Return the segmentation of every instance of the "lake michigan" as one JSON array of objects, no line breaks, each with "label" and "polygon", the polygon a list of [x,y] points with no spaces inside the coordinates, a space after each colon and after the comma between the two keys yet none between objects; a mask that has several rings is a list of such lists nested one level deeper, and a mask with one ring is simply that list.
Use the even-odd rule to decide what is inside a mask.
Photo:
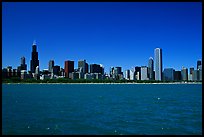
[{"label": "lake michigan", "polygon": [[2,131],[3,135],[17,134],[30,135],[68,135],[66,134],[79,135],[129,135],[133,134],[140,135],[202,135],[202,84],[2,84]]}]

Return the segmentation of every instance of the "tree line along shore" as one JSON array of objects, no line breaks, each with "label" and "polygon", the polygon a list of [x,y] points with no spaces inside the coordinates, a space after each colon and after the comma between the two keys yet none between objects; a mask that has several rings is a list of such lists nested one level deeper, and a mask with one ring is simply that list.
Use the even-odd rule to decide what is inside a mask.
[{"label": "tree line along shore", "polygon": [[103,79],[105,80],[99,79],[72,79],[66,78],[50,79],[39,80],[33,79],[21,79],[17,77],[13,77],[8,79],[3,78],[2,81],[2,83],[202,83],[202,81],[170,81],[164,80],[166,81],[149,80],[117,80]]}]

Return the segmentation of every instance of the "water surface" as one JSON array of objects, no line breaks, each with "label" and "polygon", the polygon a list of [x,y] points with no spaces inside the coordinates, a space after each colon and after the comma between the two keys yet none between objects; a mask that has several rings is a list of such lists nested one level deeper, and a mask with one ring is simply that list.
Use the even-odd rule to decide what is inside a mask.
[{"label": "water surface", "polygon": [[3,134],[18,134],[41,135],[45,135],[54,134],[58,135],[71,134],[95,134],[99,135],[110,134],[128,135],[133,134],[141,135],[145,134],[152,135],[166,135],[170,134],[177,135],[189,135],[202,134],[202,84],[119,84],[115,85],[111,84],[60,84],[2,84],[2,128]]}]

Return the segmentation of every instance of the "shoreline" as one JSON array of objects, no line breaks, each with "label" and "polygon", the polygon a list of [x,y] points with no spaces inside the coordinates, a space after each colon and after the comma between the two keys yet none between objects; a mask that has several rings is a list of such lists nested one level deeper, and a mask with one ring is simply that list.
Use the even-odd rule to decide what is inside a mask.
[{"label": "shoreline", "polygon": [[169,83],[1,83],[4,84],[101,84],[99,85],[104,84],[112,85],[121,84],[202,84],[202,82],[190,82],[186,83],[182,82],[173,82],[175,83],[171,82]]}]

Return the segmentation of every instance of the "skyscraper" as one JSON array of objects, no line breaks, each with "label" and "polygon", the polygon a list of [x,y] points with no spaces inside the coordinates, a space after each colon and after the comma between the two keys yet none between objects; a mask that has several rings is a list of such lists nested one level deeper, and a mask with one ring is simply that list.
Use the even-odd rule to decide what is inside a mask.
[{"label": "skyscraper", "polygon": [[149,80],[148,77],[148,68],[145,66],[141,66],[141,80]]},{"label": "skyscraper", "polygon": [[25,57],[21,57],[21,64],[20,69],[23,70],[27,70],[27,65],[25,63]]},{"label": "skyscraper", "polygon": [[126,80],[130,80],[130,70],[126,70],[125,73],[125,78]]},{"label": "skyscraper", "polygon": [[192,74],[194,70],[194,68],[192,66],[190,69],[190,74]]},{"label": "skyscraper", "polygon": [[153,73],[154,67],[154,62],[152,57],[149,58],[148,67],[148,75],[150,80],[153,80],[154,79],[153,75],[154,77]]},{"label": "skyscraper", "polygon": [[134,76],[137,80],[141,80],[141,67],[137,66],[135,68]]},{"label": "skyscraper", "polygon": [[52,73],[55,75],[60,75],[60,66],[56,65],[57,66],[53,66],[52,69]]},{"label": "skyscraper", "polygon": [[192,74],[193,74],[192,77],[193,82],[194,81],[198,81],[199,79],[199,70],[194,70]]},{"label": "skyscraper", "polygon": [[135,69],[133,67],[130,71],[130,80],[135,80]]},{"label": "skyscraper", "polygon": [[69,73],[74,72],[74,61],[67,60],[66,62],[65,60],[65,70],[64,68],[65,72],[65,77],[69,77]]},{"label": "skyscraper", "polygon": [[49,72],[52,72],[52,70],[54,66],[54,60],[50,60],[49,63],[49,67],[48,65],[49,69],[48,67]]},{"label": "skyscraper", "polygon": [[97,64],[90,64],[90,73],[99,73],[103,74],[103,67],[102,69],[101,65]]},{"label": "skyscraper", "polygon": [[35,73],[35,70],[37,66],[39,66],[38,54],[36,44],[37,43],[33,42],[32,51],[32,57],[30,63],[31,63],[30,68],[31,73]]},{"label": "skyscraper", "polygon": [[163,78],[164,80],[173,81],[174,80],[174,76],[175,70],[172,68],[165,68],[163,72]]},{"label": "skyscraper", "polygon": [[155,56],[154,58],[155,60],[155,80],[162,80],[162,49],[158,48],[156,48],[154,52]]},{"label": "skyscraper", "polygon": [[115,75],[122,74],[122,67],[115,67],[114,69],[114,73]]},{"label": "skyscraper", "polygon": [[88,63],[85,63],[85,73],[88,73],[89,68],[88,70],[89,66]]},{"label": "skyscraper", "polygon": [[86,67],[86,60],[79,60],[78,63],[78,69],[80,69],[81,68],[83,73],[86,73],[87,72]]},{"label": "skyscraper", "polygon": [[21,64],[25,64],[25,57],[21,57]]},{"label": "skyscraper", "polygon": [[187,81],[188,79],[188,69],[184,67],[182,67],[181,74],[181,80]]},{"label": "skyscraper", "polygon": [[181,71],[175,71],[174,76],[174,80],[178,81],[181,80]]},{"label": "skyscraper", "polygon": [[197,64],[197,70],[198,68],[201,64],[202,64],[200,59],[199,61],[198,59]]}]

